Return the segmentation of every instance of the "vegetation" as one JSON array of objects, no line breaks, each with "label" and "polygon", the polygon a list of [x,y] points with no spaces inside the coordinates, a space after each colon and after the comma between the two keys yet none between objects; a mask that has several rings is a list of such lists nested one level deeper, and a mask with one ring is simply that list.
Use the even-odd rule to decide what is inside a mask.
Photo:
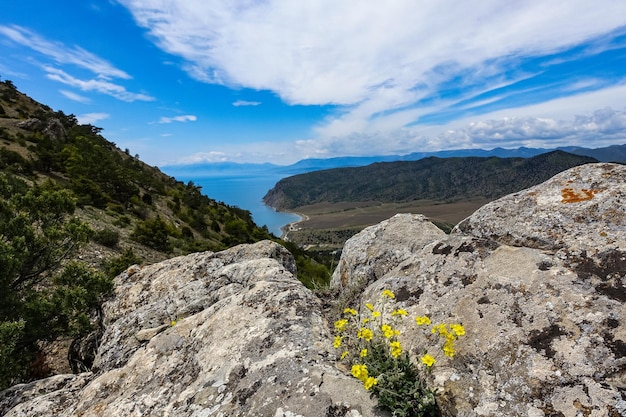
[{"label": "vegetation", "polygon": [[49,181],[40,186],[29,187],[27,183],[11,174],[0,173],[0,262],[0,355],[0,389],[29,377],[30,367],[39,351],[38,342],[52,340],[62,336],[80,337],[92,329],[90,315],[112,289],[112,279],[82,263],[74,262],[63,263],[77,250],[79,243],[88,241],[91,231],[89,227],[72,215],[74,211],[74,199],[67,190],[58,189]]},{"label": "vegetation", "polygon": [[[388,303],[396,297],[391,290],[384,290],[381,295],[381,301],[376,308],[372,303],[365,304],[365,313],[359,314],[355,309],[345,308],[343,317],[334,323],[335,332],[334,347],[340,351],[340,361],[345,361],[349,366],[352,375],[363,383],[363,387],[377,397],[380,406],[391,411],[393,416],[412,417],[439,416],[440,412],[436,400],[436,392],[428,387],[426,379],[437,360],[437,353],[430,354],[424,346],[413,347],[400,341],[401,332],[397,329],[402,321],[409,320],[407,311],[403,309],[394,309],[389,312]],[[433,325],[427,316],[414,317],[418,332],[424,332],[425,337],[423,342],[438,346],[445,357],[451,358],[456,355],[456,340],[465,334],[465,328],[460,324],[441,324]],[[419,356],[419,363],[413,362],[410,354],[411,350]]]},{"label": "vegetation", "polygon": [[[12,82],[8,80],[0,83],[0,368],[0,388],[46,375],[46,352],[41,350],[42,342],[66,338],[80,338],[98,329],[97,310],[111,290],[114,277],[131,265],[159,261],[172,256],[207,250],[221,250],[234,245],[268,239],[279,240],[264,227],[255,224],[249,211],[220,203],[202,194],[201,189],[192,182],[182,183],[145,164],[127,150],[122,151],[102,136],[100,128],[79,124],[76,117],[49,108],[20,93]],[[312,287],[324,285],[330,278],[329,268],[302,250],[295,255],[305,283]]]},{"label": "vegetation", "polygon": [[459,158],[442,158],[431,157],[416,161],[407,161],[376,163],[363,167],[341,168],[312,172],[284,178],[263,198],[266,203],[279,210],[292,210],[305,206],[323,202],[332,203],[349,201],[356,202],[376,201],[381,202],[407,202],[417,200],[431,200],[443,202],[452,202],[480,198],[493,199],[538,184],[567,169],[587,163],[598,162],[593,158],[575,155],[560,151],[555,151],[530,158],[467,157]]}]

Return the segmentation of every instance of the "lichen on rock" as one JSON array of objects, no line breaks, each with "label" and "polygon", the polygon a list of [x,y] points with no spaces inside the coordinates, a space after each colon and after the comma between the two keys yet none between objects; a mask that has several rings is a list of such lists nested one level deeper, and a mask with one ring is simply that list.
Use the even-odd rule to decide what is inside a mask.
[{"label": "lichen on rock", "polygon": [[[591,164],[573,168],[540,185],[487,204],[446,235],[420,215],[399,215],[362,231],[347,242],[331,283],[337,292],[356,302],[374,302],[385,288],[395,292],[394,305],[407,311],[411,317],[427,315],[435,321],[462,323],[466,333],[456,346],[456,355],[436,363],[428,382],[438,390],[438,401],[445,416],[617,416],[626,414],[626,211],[626,167],[613,164]],[[91,373],[56,376],[0,392],[0,414],[10,416],[387,416],[358,382],[337,366],[332,334],[321,300],[295,278],[295,262],[290,253],[278,244],[266,241],[221,251],[192,254],[141,268],[133,267],[115,279],[115,296],[103,306],[105,329]],[[403,344],[414,335],[416,323],[411,319],[398,326]]]}]

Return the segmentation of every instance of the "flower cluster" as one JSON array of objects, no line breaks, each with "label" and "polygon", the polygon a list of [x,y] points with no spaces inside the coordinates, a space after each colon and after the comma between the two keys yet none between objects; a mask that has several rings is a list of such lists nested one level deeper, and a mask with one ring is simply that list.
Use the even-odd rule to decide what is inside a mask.
[{"label": "flower cluster", "polygon": [[[381,301],[378,308],[371,303],[366,303],[364,312],[360,313],[352,308],[345,308],[342,317],[334,323],[335,336],[333,345],[335,349],[341,349],[340,360],[346,360],[351,366],[351,374],[363,383],[364,388],[378,395],[380,404],[392,410],[400,410],[396,407],[414,407],[413,401],[418,397],[423,404],[431,404],[435,407],[434,391],[428,390],[422,376],[418,382],[414,380],[420,373],[416,364],[411,361],[408,349],[399,340],[401,333],[397,326],[409,315],[405,308],[389,309],[387,305],[396,295],[386,288],[381,295]],[[444,323],[432,325],[430,318],[425,315],[414,318],[417,327],[422,329],[427,339],[439,337],[440,342],[430,343],[439,345],[445,356],[452,357],[456,354],[455,341],[466,333],[462,324],[448,324]],[[419,360],[427,373],[438,360],[424,349]]]}]

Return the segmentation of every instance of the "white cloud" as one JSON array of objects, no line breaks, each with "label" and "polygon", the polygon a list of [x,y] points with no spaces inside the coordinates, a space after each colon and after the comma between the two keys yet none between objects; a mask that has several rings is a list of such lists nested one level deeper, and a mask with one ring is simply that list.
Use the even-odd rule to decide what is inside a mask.
[{"label": "white cloud", "polygon": [[[521,73],[519,59],[555,53],[626,27],[626,3],[613,0],[550,2],[539,0],[504,3],[500,0],[484,0],[479,3],[450,0],[401,0],[382,3],[357,0],[300,2],[269,0],[263,2],[184,0],[118,0],[130,10],[138,24],[146,28],[162,49],[186,60],[185,68],[192,77],[205,82],[272,91],[289,104],[316,105],[339,105],[337,111],[315,127],[316,140],[301,143],[321,145],[306,153],[324,154],[330,149],[342,149],[349,153],[359,150],[399,150],[409,146],[433,146],[445,140],[436,138],[447,127],[439,125],[439,132],[427,134],[413,125],[420,117],[443,111],[455,103],[460,110],[497,102],[499,98],[486,96],[479,104],[466,101],[533,75]],[[569,87],[570,92],[586,88],[605,88],[589,78]],[[614,45],[598,43],[580,51],[579,55],[597,53]],[[453,98],[438,93],[445,85],[460,90]],[[608,106],[614,103],[585,107],[585,113]]]},{"label": "white cloud", "polygon": [[141,93],[133,93],[128,91],[122,86],[103,79],[82,80],[74,77],[62,70],[48,66],[44,66],[44,69],[47,73],[47,78],[54,80],[73,87],[81,89],[83,91],[95,91],[100,93],[109,95],[115,98],[126,102],[141,101],[153,101],[154,97]]},{"label": "white cloud", "polygon": [[160,118],[159,123],[164,124],[166,124],[174,122],[181,122],[196,121],[197,117],[194,115],[180,115],[182,116],[168,117],[162,117]]},{"label": "white cloud", "polygon": [[[60,42],[48,40],[26,28],[16,25],[0,25],[0,34],[14,42],[38,52],[52,61],[58,66],[73,66],[87,70],[95,74],[95,78],[88,80],[80,79],[71,75],[66,71],[49,64],[41,65],[47,74],[47,78],[78,88],[84,91],[94,91],[111,96],[126,102],[141,101],[151,101],[155,99],[147,94],[128,92],[125,87],[110,81],[114,79],[120,79],[127,80],[132,78],[129,74],[117,68],[104,59],[78,46],[69,47]],[[85,104],[89,99],[68,91],[61,91],[62,94],[68,98]]]},{"label": "white cloud", "polygon": [[98,121],[108,119],[111,115],[107,113],[88,113],[81,115],[77,116],[77,119],[80,124],[90,124],[92,125]]},{"label": "white cloud", "polygon": [[261,102],[253,101],[238,100],[232,103],[232,105],[236,107],[243,106],[257,106],[262,104]]},{"label": "white cloud", "polygon": [[0,34],[10,39],[14,42],[32,49],[54,60],[59,64],[72,64],[90,71],[105,79],[115,78],[130,79],[130,75],[114,66],[105,60],[77,46],[72,47],[68,47],[61,43],[47,40],[35,33],[25,28],[15,25],[8,26],[4,25],[0,25]]},{"label": "white cloud", "polygon": [[91,102],[91,101],[88,97],[82,96],[73,92],[72,92],[65,90],[59,90],[60,93],[67,98],[71,100],[85,104]]},{"label": "white cloud", "polygon": [[176,163],[185,164],[193,164],[207,162],[226,162],[231,160],[231,156],[224,152],[218,151],[211,151],[207,152],[199,152],[181,159]]},{"label": "white cloud", "polygon": [[420,85],[427,89],[452,73],[477,66],[484,67],[480,72],[498,70],[484,65],[489,60],[509,55],[528,55],[549,53],[619,27],[626,23],[626,4],[612,0],[573,0],[559,4],[538,0],[504,5],[498,0],[484,0],[479,5],[454,1],[395,1],[391,3],[321,0],[305,4],[277,0],[264,2],[181,0],[173,4],[168,0],[119,0],[129,8],[140,25],[147,27],[164,50],[185,58],[193,75],[206,81],[274,91],[287,102],[297,104],[355,104],[369,99],[373,91],[388,88],[396,91],[398,103],[415,98],[411,90]]}]

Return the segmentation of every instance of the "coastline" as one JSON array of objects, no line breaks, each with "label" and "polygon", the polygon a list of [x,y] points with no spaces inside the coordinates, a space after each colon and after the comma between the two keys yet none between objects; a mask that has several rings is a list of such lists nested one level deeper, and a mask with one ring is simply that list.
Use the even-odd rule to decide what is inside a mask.
[{"label": "coastline", "polygon": [[280,238],[288,242],[288,232],[293,231],[299,230],[299,224],[308,220],[310,220],[308,216],[302,213],[294,212],[286,212],[292,214],[299,216],[299,219],[293,222],[287,224],[281,227],[281,234]]}]

